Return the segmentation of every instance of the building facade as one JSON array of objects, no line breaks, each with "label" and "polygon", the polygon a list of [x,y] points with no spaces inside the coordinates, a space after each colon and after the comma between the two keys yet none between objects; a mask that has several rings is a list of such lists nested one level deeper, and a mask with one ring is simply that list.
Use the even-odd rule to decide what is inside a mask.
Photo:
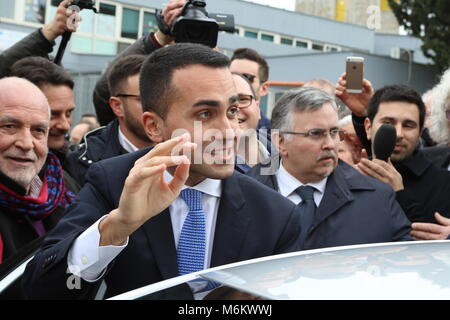
[{"label": "building facade", "polygon": [[[285,10],[240,0],[224,0],[220,1],[206,1],[208,12],[233,14],[235,18],[236,33],[219,33],[218,47],[221,51],[230,56],[235,48],[250,47],[258,51],[268,60],[270,67],[269,80],[294,82],[305,81],[317,77],[324,77],[335,83],[345,69],[345,57],[350,56],[363,56],[365,60],[365,77],[371,80],[376,88],[386,84],[397,83],[408,84],[422,92],[432,87],[437,81],[437,75],[426,65],[431,62],[423,56],[420,49],[421,41],[413,37],[382,33],[362,25],[348,23],[304,13]],[[74,124],[83,112],[93,112],[92,90],[98,78],[115,56],[137,39],[156,29],[155,10],[162,9],[167,0],[96,0],[97,15],[90,10],[81,10],[82,22],[77,32],[73,34],[63,59],[63,65],[74,75],[76,82],[76,97],[77,109],[74,115]],[[51,21],[60,0],[16,0],[14,1],[0,1],[0,51],[4,50],[34,30]],[[270,94],[262,104],[263,111],[269,116],[276,98],[284,88],[273,87]],[[363,10],[359,15],[370,19],[370,13]],[[56,54],[59,44],[58,40],[52,55]]]}]

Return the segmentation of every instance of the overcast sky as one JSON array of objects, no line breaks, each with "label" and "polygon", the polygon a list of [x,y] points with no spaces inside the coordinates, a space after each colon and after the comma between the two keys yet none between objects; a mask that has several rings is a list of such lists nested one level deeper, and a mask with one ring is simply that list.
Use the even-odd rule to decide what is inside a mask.
[{"label": "overcast sky", "polygon": [[295,6],[295,0],[248,0],[246,1],[254,2],[262,4],[269,5],[275,7],[287,9],[292,10],[294,10]]}]

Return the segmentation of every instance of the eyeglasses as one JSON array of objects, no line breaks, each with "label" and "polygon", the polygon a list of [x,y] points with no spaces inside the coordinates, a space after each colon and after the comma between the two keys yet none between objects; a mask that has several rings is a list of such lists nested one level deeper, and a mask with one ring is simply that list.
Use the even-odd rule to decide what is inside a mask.
[{"label": "eyeglasses", "polygon": [[242,73],[242,77],[243,75],[249,82],[253,83],[253,82],[256,77],[256,75],[254,75],[246,73]]},{"label": "eyeglasses", "polygon": [[115,96],[120,97],[126,97],[124,98],[133,97],[139,99],[140,99],[140,95],[128,94],[124,94],[120,93]]},{"label": "eyeglasses", "polygon": [[450,109],[446,110],[446,116],[447,120],[450,120]]},{"label": "eyeglasses", "polygon": [[249,107],[254,99],[255,98],[251,95],[243,94],[238,94],[238,98],[239,108],[242,109]]},{"label": "eyeglasses", "polygon": [[330,135],[332,139],[337,139],[338,137],[341,142],[345,139],[345,131],[337,128],[333,128],[328,130],[326,129],[312,129],[306,132],[297,132],[285,131],[281,131],[282,134],[287,134],[302,135],[313,140],[317,141],[325,138],[328,134]]}]

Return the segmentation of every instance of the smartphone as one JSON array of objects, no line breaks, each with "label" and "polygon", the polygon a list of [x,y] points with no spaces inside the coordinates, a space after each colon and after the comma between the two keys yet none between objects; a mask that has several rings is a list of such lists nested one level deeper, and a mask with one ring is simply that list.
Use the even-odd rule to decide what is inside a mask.
[{"label": "smartphone", "polygon": [[346,75],[347,87],[346,91],[350,93],[362,93],[362,84],[364,72],[364,57],[347,57],[346,62]]}]

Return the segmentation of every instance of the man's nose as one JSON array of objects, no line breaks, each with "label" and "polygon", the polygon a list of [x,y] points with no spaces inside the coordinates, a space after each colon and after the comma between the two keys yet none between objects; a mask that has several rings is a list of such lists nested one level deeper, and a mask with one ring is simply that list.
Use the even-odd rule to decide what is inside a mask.
[{"label": "man's nose", "polygon": [[15,145],[19,148],[25,150],[32,150],[34,147],[33,136],[30,130],[28,129],[23,129],[17,134],[17,138],[15,142]]}]

